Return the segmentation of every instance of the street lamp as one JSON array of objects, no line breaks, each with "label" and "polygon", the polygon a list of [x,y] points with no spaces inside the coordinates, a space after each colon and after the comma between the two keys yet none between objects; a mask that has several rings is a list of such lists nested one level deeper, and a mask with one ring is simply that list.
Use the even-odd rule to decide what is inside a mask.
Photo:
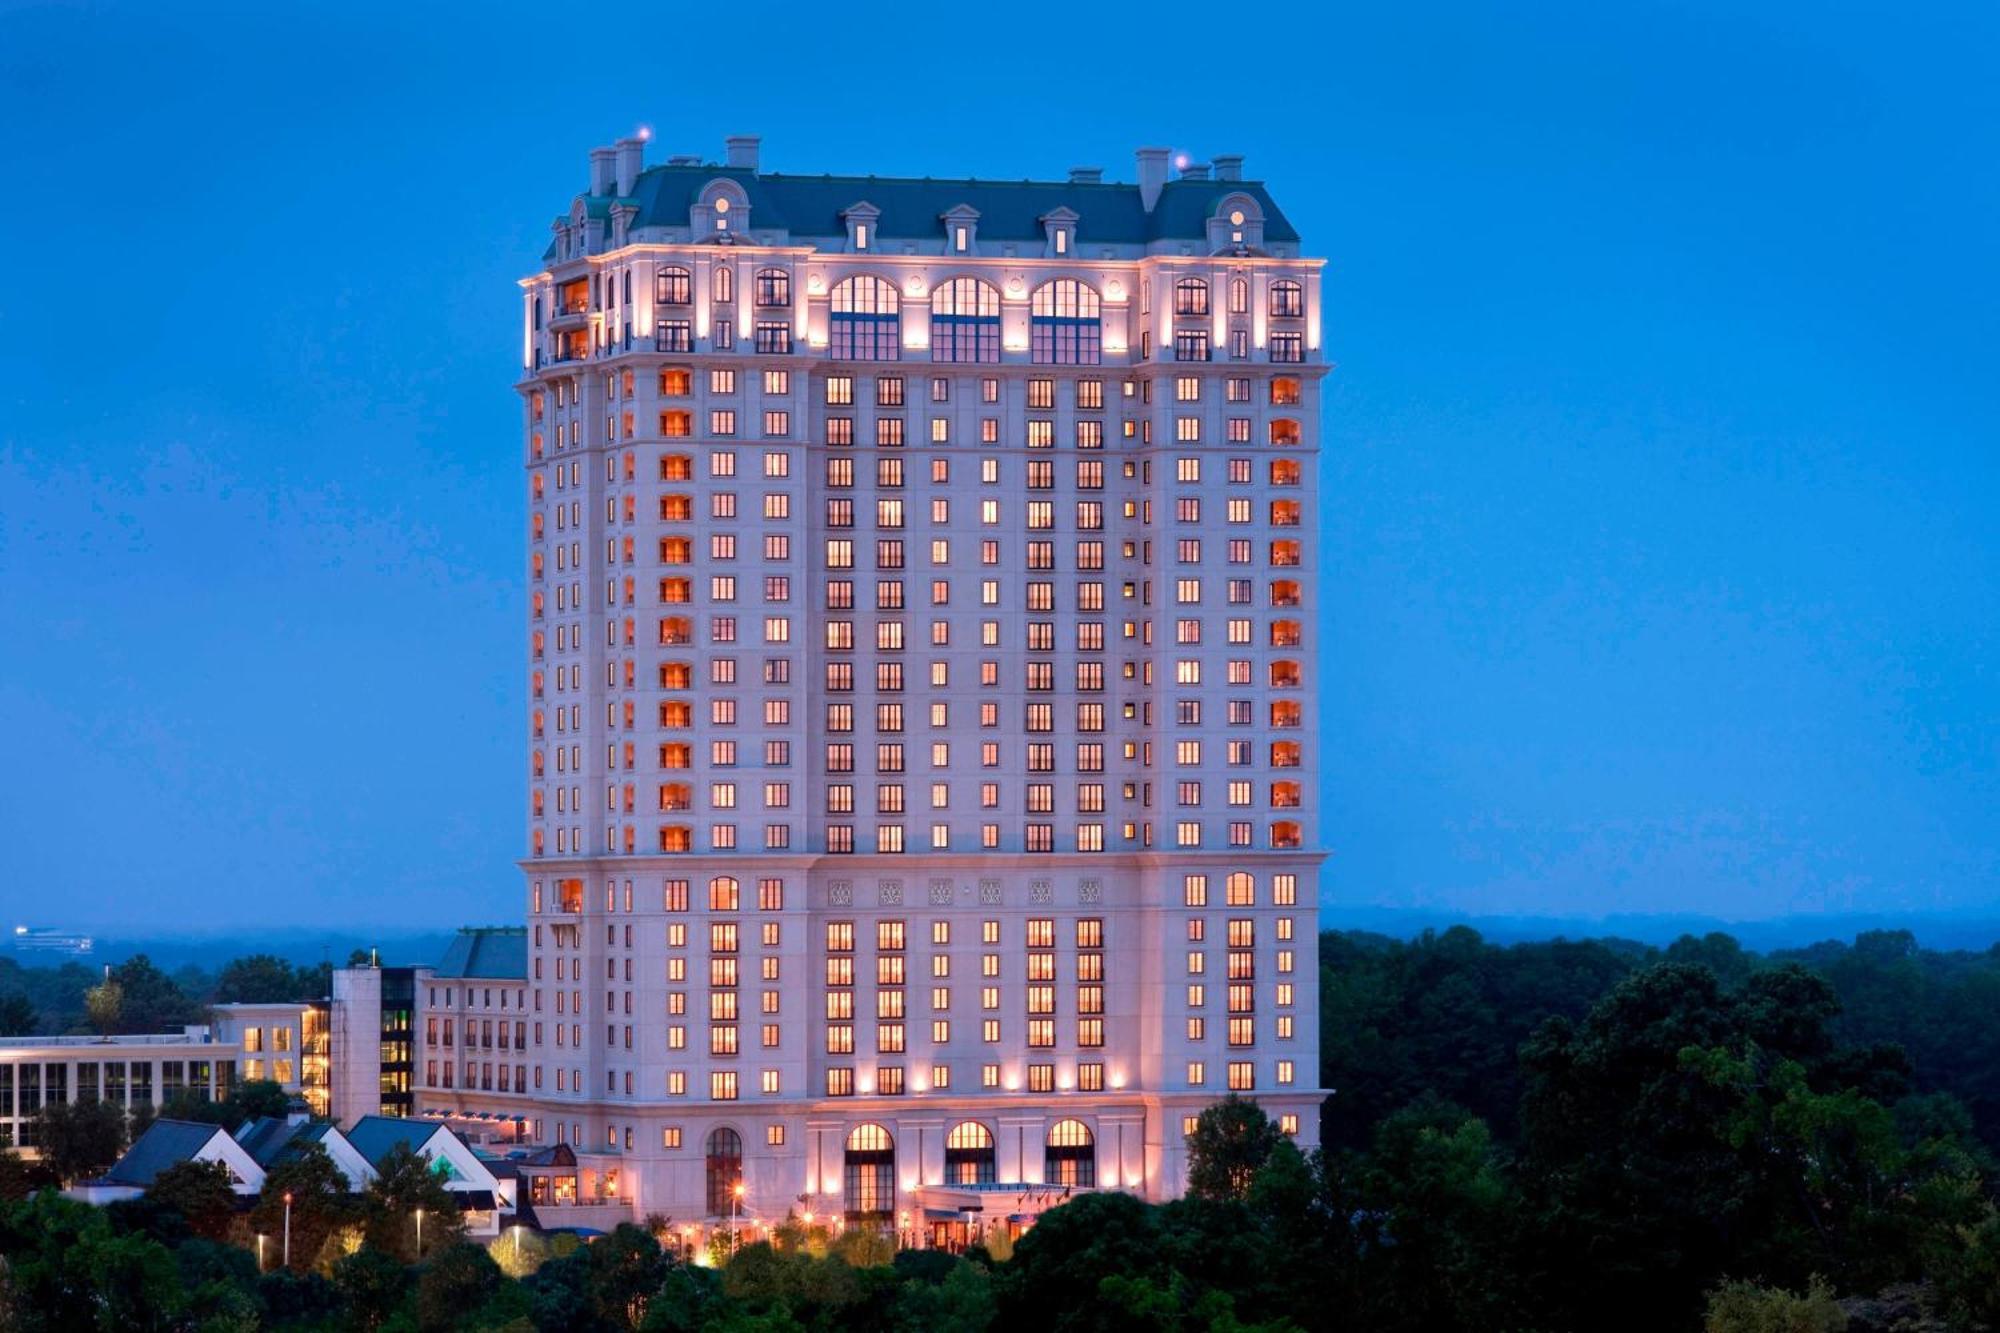
[{"label": "street lamp", "polygon": [[259,1231],[256,1235],[257,1247],[257,1261],[259,1272],[265,1271],[265,1245],[267,1238],[266,1234]]},{"label": "street lamp", "polygon": [[416,1240],[416,1248],[417,1258],[421,1260],[423,1247],[422,1234],[424,1210],[420,1207],[415,1210]]},{"label": "street lamp", "polygon": [[287,1190],[282,1196],[284,1208],[284,1219],[282,1259],[284,1265],[288,1270],[290,1261],[290,1247],[291,1215],[293,1196],[291,1192]]},{"label": "street lamp", "polygon": [[521,1257],[520,1250],[520,1234],[522,1229],[518,1224],[511,1228],[513,1242],[514,1258],[518,1269]]},{"label": "street lamp", "polygon": [[735,1253],[740,1242],[739,1225],[741,1202],[745,1193],[744,1182],[739,1178],[732,1190],[732,1237],[731,1254]]}]

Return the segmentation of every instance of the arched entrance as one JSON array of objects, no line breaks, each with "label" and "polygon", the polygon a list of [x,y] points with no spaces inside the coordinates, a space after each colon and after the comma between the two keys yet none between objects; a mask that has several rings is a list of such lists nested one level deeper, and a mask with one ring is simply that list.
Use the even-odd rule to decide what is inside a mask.
[{"label": "arched entrance", "polygon": [[949,1132],[945,1153],[945,1184],[955,1185],[986,1184],[994,1183],[997,1178],[995,1142],[993,1135],[983,1124],[968,1121],[957,1124]]},{"label": "arched entrance", "polygon": [[893,1138],[883,1126],[867,1123],[856,1127],[847,1135],[844,1158],[844,1195],[846,1216],[851,1222],[888,1222],[893,1218],[895,1206],[895,1150]]},{"label": "arched entrance", "polygon": [[1079,1120],[1070,1119],[1056,1122],[1049,1131],[1045,1151],[1044,1184],[1094,1188],[1096,1181],[1094,1138],[1090,1129]]},{"label": "arched entrance", "polygon": [[731,1214],[735,1189],[742,1179],[743,1147],[740,1135],[733,1128],[717,1127],[708,1137],[706,1147],[706,1193],[707,1215],[714,1217],[725,1217]]}]

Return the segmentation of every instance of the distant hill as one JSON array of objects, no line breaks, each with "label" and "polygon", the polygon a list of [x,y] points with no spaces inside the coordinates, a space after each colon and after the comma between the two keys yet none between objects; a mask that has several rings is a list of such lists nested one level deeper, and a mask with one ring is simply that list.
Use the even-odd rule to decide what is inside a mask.
[{"label": "distant hill", "polygon": [[1758,921],[1732,921],[1697,915],[1649,914],[1610,914],[1599,918],[1520,915],[1475,915],[1429,910],[1333,903],[1322,904],[1321,928],[1370,931],[1398,938],[1467,924],[1489,940],[1501,944],[1563,937],[1573,939],[1614,937],[1662,946],[1684,934],[1726,933],[1755,952],[1802,947],[1828,939],[1851,940],[1858,934],[1869,930],[1908,929],[1926,949],[1984,952],[2000,941],[2000,916],[1847,913],[1805,915]]}]

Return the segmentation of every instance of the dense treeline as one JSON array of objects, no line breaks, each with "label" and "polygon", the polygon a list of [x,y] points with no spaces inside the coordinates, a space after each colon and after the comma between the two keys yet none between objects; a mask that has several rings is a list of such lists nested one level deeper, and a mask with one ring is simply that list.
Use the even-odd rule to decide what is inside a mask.
[{"label": "dense treeline", "polygon": [[1833,1039],[1846,1047],[1895,1046],[1903,1053],[1912,1091],[1947,1093],[1964,1105],[1987,1149],[2000,1152],[2000,944],[1982,953],[1923,950],[1907,931],[1864,932],[1851,945],[1834,941],[1760,956],[1746,951],[1728,935],[1685,936],[1663,950],[1617,939],[1491,945],[1465,927],[1403,941],[1361,932],[1325,932],[1320,938],[1323,1085],[1337,1090],[1327,1107],[1324,1130],[1329,1147],[1361,1146],[1382,1117],[1426,1092],[1441,1096],[1480,1117],[1504,1143],[1515,1139],[1521,1092],[1520,1047],[1547,1018],[1580,1019],[1625,976],[1665,961],[1706,967],[1727,990],[1739,987],[1755,973],[1798,963],[1830,983],[1838,1006],[1828,1025]]},{"label": "dense treeline", "polygon": [[[305,1001],[325,997],[330,983],[331,964],[295,965],[271,954],[255,954],[234,959],[212,974],[191,964],[167,974],[141,953],[107,969],[70,961],[56,967],[24,967],[12,959],[0,959],[0,1036],[162,1032],[205,1021],[207,1006],[220,1003]],[[348,959],[350,965],[366,962],[366,953],[357,952]]]}]

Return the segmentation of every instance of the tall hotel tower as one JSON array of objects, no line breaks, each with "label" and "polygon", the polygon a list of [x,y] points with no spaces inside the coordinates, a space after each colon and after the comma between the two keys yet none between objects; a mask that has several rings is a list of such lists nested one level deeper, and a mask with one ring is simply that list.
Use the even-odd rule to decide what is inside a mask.
[{"label": "tall hotel tower", "polygon": [[1139,150],[1135,185],[1081,167],[1052,182],[781,174],[761,170],[756,138],[730,139],[724,165],[684,155],[647,167],[639,138],[591,152],[589,184],[556,220],[541,270],[522,281],[522,394],[527,531],[526,883],[531,1087],[516,1090],[533,1136],[571,1149],[622,1202],[681,1220],[813,1211],[897,1225],[971,1214],[982,1195],[1015,1212],[1084,1186],[1166,1199],[1182,1191],[1192,1117],[1232,1090],[1252,1097],[1309,1147],[1318,1120],[1315,526],[1322,336],[1320,266],[1239,156],[1170,171],[1166,149]]}]

